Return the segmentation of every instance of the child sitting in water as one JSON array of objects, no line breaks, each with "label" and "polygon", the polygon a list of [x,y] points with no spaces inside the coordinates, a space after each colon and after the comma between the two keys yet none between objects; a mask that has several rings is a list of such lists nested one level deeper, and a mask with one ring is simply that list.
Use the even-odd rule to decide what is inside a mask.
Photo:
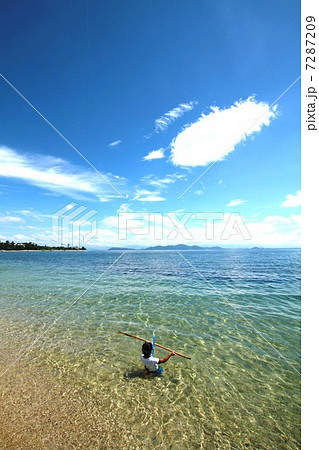
[{"label": "child sitting in water", "polygon": [[152,354],[153,346],[151,342],[145,342],[142,346],[142,350],[141,361],[143,362],[148,373],[156,374],[160,374],[163,372],[163,368],[158,365],[167,362],[172,356],[176,356],[174,352],[171,352],[169,355],[162,359],[156,358],[158,357],[151,356]]}]

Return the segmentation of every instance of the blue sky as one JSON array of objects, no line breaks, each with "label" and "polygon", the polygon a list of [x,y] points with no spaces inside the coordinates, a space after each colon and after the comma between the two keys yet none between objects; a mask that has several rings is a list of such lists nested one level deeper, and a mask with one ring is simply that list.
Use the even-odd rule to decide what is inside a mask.
[{"label": "blue sky", "polygon": [[[276,100],[300,75],[300,2],[282,1],[149,1],[44,1],[2,2],[0,7],[1,73],[97,170],[99,174],[45,122],[4,80],[0,77],[0,239],[52,243],[52,214],[71,203],[97,211],[98,233],[86,245],[96,247],[172,244],[300,246],[300,79],[276,103]],[[128,232],[127,240],[118,238],[118,212],[141,226],[142,232]],[[198,212],[219,212],[221,220],[213,222],[208,214],[207,226],[215,226],[214,240],[204,232],[203,222],[195,218]],[[172,233],[174,218],[182,223],[186,213],[193,213],[186,223],[193,240],[187,240],[179,228]],[[155,213],[162,215],[163,239],[154,239]],[[207,172],[188,190],[189,186],[208,168]]]}]

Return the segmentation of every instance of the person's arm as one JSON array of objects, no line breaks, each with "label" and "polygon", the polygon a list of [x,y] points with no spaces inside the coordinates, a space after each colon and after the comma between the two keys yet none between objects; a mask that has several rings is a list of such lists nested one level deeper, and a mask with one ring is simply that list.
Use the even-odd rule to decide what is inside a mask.
[{"label": "person's arm", "polygon": [[159,364],[161,364],[165,363],[173,356],[175,356],[175,353],[173,352],[172,351],[169,355],[164,358],[159,360]]}]

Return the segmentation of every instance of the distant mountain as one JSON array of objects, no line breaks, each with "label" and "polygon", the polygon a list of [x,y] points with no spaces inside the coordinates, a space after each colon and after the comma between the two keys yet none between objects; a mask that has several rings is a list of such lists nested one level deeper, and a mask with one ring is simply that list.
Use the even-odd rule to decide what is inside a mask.
[{"label": "distant mountain", "polygon": [[133,248],[129,248],[113,247],[106,249],[109,251],[129,251],[136,250],[140,251],[149,250],[176,250],[174,251],[181,250],[209,250],[222,249],[222,247],[214,246],[216,247],[202,247],[195,245],[190,246],[183,244],[178,244],[178,245],[156,246],[144,248],[139,248],[137,249]]},{"label": "distant mountain", "polygon": [[195,245],[190,246],[183,244],[178,244],[180,245],[175,245],[159,246],[149,247],[144,250],[206,250],[221,249],[221,247],[216,247],[218,246],[212,247],[202,247]]}]

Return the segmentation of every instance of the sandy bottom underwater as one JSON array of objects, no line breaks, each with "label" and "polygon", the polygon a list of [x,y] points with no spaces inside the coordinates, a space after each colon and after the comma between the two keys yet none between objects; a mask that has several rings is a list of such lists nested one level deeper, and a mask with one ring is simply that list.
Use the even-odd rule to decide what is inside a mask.
[{"label": "sandy bottom underwater", "polygon": [[[246,416],[235,410],[231,411],[227,405],[228,391],[215,394],[224,397],[225,405],[224,418],[210,402],[205,403],[205,391],[202,395],[196,394],[196,379],[186,389],[174,368],[165,367],[165,377],[156,379],[147,378],[140,367],[124,372],[99,370],[99,375],[95,380],[81,368],[81,376],[76,379],[76,366],[61,365],[50,357],[46,366],[40,365],[36,357],[32,360],[30,356],[22,359],[0,378],[0,449],[141,449],[151,447],[161,449],[227,449],[284,448],[295,449],[299,448],[298,443],[293,443],[292,436],[287,435],[276,421],[272,422],[271,431],[268,422],[266,427],[247,412]],[[1,361],[1,373],[8,366]],[[269,431],[276,436],[275,441],[269,436]]]}]

